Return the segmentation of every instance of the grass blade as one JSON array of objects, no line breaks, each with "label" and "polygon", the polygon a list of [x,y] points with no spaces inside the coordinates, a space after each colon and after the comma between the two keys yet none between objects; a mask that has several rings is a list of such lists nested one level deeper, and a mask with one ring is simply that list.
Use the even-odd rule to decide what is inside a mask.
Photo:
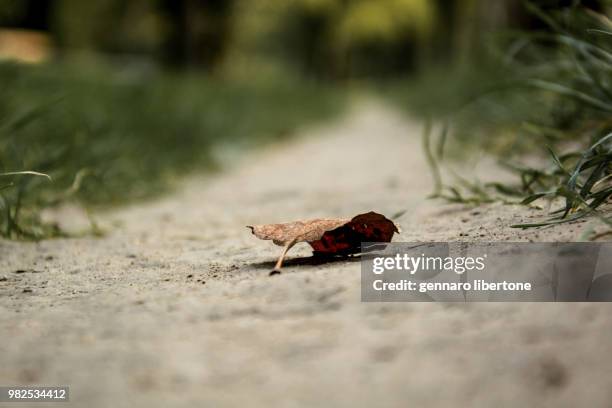
[{"label": "grass blade", "polygon": [[28,175],[39,176],[44,177],[51,181],[53,181],[51,177],[47,174],[34,171],[21,171],[17,172],[10,172],[0,173],[0,176],[7,176],[24,175]]}]

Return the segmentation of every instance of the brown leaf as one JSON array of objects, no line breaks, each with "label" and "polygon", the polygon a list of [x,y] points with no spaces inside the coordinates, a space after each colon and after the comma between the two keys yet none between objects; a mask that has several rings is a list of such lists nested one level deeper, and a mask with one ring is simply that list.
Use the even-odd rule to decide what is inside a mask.
[{"label": "brown leaf", "polygon": [[361,214],[355,217],[343,225],[324,233],[321,238],[315,241],[309,242],[313,249],[315,255],[351,254],[360,252],[362,242],[390,242],[394,234],[399,232],[398,228],[393,222],[382,215],[374,212],[370,212],[365,214]]},{"label": "brown leaf", "polygon": [[325,232],[332,230],[351,221],[347,219],[314,219],[312,220],[300,221],[278,224],[272,224],[253,226],[248,226],[256,237],[263,240],[272,240],[276,245],[283,246],[290,242],[295,241],[295,243],[302,242],[308,242],[317,240],[321,238]]},{"label": "brown leaf", "polygon": [[249,226],[255,236],[263,240],[272,240],[276,245],[284,246],[283,252],[279,258],[273,273],[279,273],[284,257],[289,249],[298,242],[308,242],[313,248],[315,255],[346,255],[360,252],[360,242],[390,242],[394,233],[399,232],[397,227],[393,222],[382,215],[374,212],[370,212],[365,214],[361,214],[351,219],[317,219],[287,223]]}]

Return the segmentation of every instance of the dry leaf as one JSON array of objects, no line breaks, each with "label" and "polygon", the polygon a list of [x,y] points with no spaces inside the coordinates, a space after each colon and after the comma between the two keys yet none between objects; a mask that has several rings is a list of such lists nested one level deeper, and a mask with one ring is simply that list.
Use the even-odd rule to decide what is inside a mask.
[{"label": "dry leaf", "polygon": [[399,232],[398,227],[393,222],[382,215],[370,211],[369,213],[358,215],[343,225],[324,233],[321,238],[315,241],[309,242],[313,248],[315,255],[331,255],[338,254],[345,255],[360,252],[362,242],[390,242],[394,234]]},{"label": "dry leaf", "polygon": [[325,232],[344,225],[350,221],[349,219],[315,219],[304,221],[297,221],[289,223],[261,225],[257,226],[249,226],[256,237],[263,240],[272,240],[276,245],[283,246],[290,242],[294,241],[294,243],[315,241],[321,238]]},{"label": "dry leaf", "polygon": [[254,226],[249,226],[255,236],[263,240],[271,240],[277,245],[285,247],[272,273],[279,273],[285,255],[292,246],[300,242],[307,242],[313,247],[314,255],[346,255],[360,252],[360,242],[390,242],[394,233],[400,232],[393,222],[382,215],[374,212],[370,212],[365,214],[361,214],[351,219],[317,219],[279,224],[273,224]]}]

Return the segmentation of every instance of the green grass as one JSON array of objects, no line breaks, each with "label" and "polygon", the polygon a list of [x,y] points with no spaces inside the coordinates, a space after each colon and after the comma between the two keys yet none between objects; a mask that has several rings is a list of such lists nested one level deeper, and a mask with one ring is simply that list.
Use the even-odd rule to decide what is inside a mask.
[{"label": "green grass", "polygon": [[551,104],[550,98],[523,85],[525,78],[520,73],[498,60],[485,58],[483,62],[468,66],[444,67],[433,66],[418,73],[415,77],[387,84],[380,88],[384,97],[406,112],[421,118],[449,124],[451,136],[448,153],[451,157],[462,158],[461,152],[476,149],[484,149],[494,154],[503,155],[509,153],[523,152],[543,141],[535,138],[526,138],[516,132],[517,124],[541,120],[543,114],[534,110],[533,106],[547,106]]},{"label": "green grass", "polygon": [[[211,152],[218,145],[240,146],[249,149],[291,136],[297,128],[313,121],[326,120],[339,113],[343,105],[343,97],[338,91],[317,84],[282,78],[272,81],[234,81],[208,78],[194,73],[161,73],[146,67],[111,67],[100,64],[27,66],[3,63],[0,67],[0,172],[5,173],[0,179],[0,236],[35,239],[63,234],[58,229],[40,222],[40,210],[74,199],[88,207],[112,205],[150,197],[166,190],[178,178],[193,171],[211,171],[218,167]],[[48,174],[53,180],[29,174],[5,174],[22,171],[32,171]]]},{"label": "green grass", "polygon": [[[562,199],[566,204],[553,210],[549,219],[537,223],[516,225],[520,228],[535,227],[562,223],[594,215],[612,226],[612,220],[606,212],[600,211],[612,196],[612,184],[609,179],[612,172],[612,81],[612,23],[607,17],[582,8],[569,9],[555,14],[547,14],[531,3],[527,3],[529,9],[549,25],[550,33],[529,33],[524,35],[537,45],[542,43],[555,45],[555,52],[545,63],[531,64],[524,69],[531,75],[526,84],[545,93],[556,95],[556,108],[562,107],[564,115],[553,127],[546,128],[534,126],[531,133],[545,135],[551,133],[558,135],[558,143],[550,143],[547,148],[552,164],[546,168],[519,167],[515,169],[521,180],[520,189],[526,196],[522,202],[528,204],[543,198]],[[563,147],[568,144],[579,147]]]},{"label": "green grass", "polygon": [[[540,222],[513,226],[519,228],[539,227],[567,222],[590,216],[597,217],[611,226],[612,220],[606,207],[612,195],[612,23],[607,17],[577,6],[546,13],[528,1],[527,7],[549,26],[545,31],[512,33],[511,59],[507,54],[498,60],[497,79],[490,77],[490,66],[476,66],[466,78],[448,75],[438,90],[448,97],[437,95],[444,108],[436,110],[429,108],[427,100],[413,111],[451,124],[453,140],[460,149],[469,149],[477,146],[500,156],[500,163],[517,175],[517,183],[489,183],[483,185],[456,175],[457,182],[444,184],[439,176],[442,159],[429,126],[425,133],[424,144],[427,157],[437,181],[433,196],[453,202],[478,204],[496,201],[529,204],[546,198],[553,203],[551,213]],[[542,155],[541,166],[526,165],[524,155],[535,156]],[[414,106],[420,94],[417,90],[410,98],[403,98],[407,106]],[[437,143],[447,139],[445,130]],[[444,87],[445,80],[451,84]]]}]

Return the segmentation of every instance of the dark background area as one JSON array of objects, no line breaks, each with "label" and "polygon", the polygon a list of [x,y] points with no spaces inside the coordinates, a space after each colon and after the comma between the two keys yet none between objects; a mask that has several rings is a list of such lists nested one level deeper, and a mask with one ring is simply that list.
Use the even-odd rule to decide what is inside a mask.
[{"label": "dark background area", "polygon": [[[152,0],[137,0],[128,2],[117,0],[99,0],[87,2],[76,0],[1,0],[0,5],[0,27],[43,31],[48,37],[56,55],[79,51],[143,58],[166,67],[195,67],[212,72],[218,72],[237,64],[264,58],[295,69],[306,76],[330,79],[342,79],[367,76],[392,77],[409,75],[432,64],[470,63],[491,45],[491,33],[504,29],[546,29],[546,24],[525,9],[521,0],[485,1],[481,0],[299,0],[288,2],[276,0]],[[578,2],[570,0],[542,0],[535,2],[545,10],[573,7]],[[584,0],[581,5],[602,12],[604,1]]]}]

